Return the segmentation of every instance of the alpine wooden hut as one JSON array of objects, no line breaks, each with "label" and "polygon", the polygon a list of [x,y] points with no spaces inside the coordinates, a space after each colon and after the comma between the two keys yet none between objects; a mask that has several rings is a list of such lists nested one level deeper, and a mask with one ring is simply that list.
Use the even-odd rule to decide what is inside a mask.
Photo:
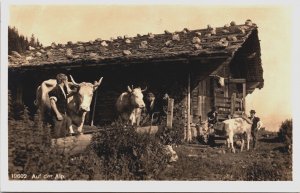
[{"label": "alpine wooden hut", "polygon": [[114,119],[116,98],[126,90],[128,85],[148,87],[148,90],[159,96],[167,92],[174,100],[174,112],[184,124],[183,132],[186,139],[190,141],[190,125],[200,120],[205,120],[208,111],[215,105],[219,110],[220,119],[225,118],[230,114],[246,111],[245,96],[252,93],[256,88],[262,89],[264,83],[261,59],[260,42],[258,36],[258,27],[248,19],[243,25],[236,25],[234,21],[223,27],[214,28],[209,25],[204,29],[190,30],[186,28],[181,31],[172,32],[166,31],[162,34],[152,34],[142,35],[138,34],[134,37],[121,36],[107,40],[98,39],[87,42],[69,42],[65,44],[56,44],[46,47],[30,48],[23,55],[13,52],[9,57],[9,88],[15,101],[25,104],[33,112],[35,108],[33,102],[35,98],[35,90],[42,81],[53,78],[60,72],[72,75],[77,82],[87,81],[92,82],[103,76],[103,82],[97,93],[94,124],[98,125],[110,123]]}]

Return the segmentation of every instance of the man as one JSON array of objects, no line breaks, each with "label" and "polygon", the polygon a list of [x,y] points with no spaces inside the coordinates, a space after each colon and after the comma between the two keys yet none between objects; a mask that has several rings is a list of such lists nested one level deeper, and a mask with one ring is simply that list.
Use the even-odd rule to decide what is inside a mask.
[{"label": "man", "polygon": [[253,139],[253,149],[256,149],[258,134],[258,132],[262,125],[259,117],[256,117],[255,114],[256,113],[255,110],[251,110],[250,113],[250,117],[248,118],[252,121],[251,134],[251,135]]},{"label": "man", "polygon": [[217,118],[218,114],[217,109],[216,107],[212,107],[211,111],[207,113],[208,120],[209,126],[210,127],[214,125],[216,122],[217,124]]},{"label": "man", "polygon": [[169,96],[166,92],[162,98],[160,97],[159,96],[158,100],[152,92],[149,92],[146,96],[145,104],[146,106],[147,114],[149,114],[150,118],[155,117],[157,118],[153,121],[154,124],[158,124],[161,123],[161,118],[167,114],[167,108]]},{"label": "man", "polygon": [[52,121],[52,127],[53,137],[55,138],[64,137],[66,136],[68,132],[67,133],[68,127],[72,135],[74,132],[72,128],[71,119],[66,115],[67,109],[67,98],[73,95],[73,93],[70,88],[68,84],[68,79],[66,75],[61,73],[56,76],[57,84],[49,93],[50,103],[51,107]]}]

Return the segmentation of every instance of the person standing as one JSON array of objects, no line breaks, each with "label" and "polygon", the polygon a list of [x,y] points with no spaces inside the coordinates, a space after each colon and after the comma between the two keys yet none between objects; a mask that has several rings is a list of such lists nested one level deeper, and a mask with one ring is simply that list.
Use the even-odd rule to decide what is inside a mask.
[{"label": "person standing", "polygon": [[68,84],[68,79],[66,75],[61,73],[56,76],[57,84],[49,93],[50,102],[52,119],[52,127],[53,137],[56,138],[64,137],[68,134],[68,130],[69,128],[71,134],[75,132],[73,131],[72,127],[71,120],[67,115],[67,98],[72,95],[72,92]]},{"label": "person standing", "polygon": [[250,113],[250,117],[248,118],[252,121],[251,134],[253,141],[253,149],[257,149],[256,148],[258,137],[258,132],[262,125],[260,119],[260,118],[255,116],[256,112],[255,110],[251,110]]}]

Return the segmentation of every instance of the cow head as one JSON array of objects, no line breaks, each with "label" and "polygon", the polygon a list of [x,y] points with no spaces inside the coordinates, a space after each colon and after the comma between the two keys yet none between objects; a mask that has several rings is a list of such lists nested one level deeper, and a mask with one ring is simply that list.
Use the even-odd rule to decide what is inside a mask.
[{"label": "cow head", "polygon": [[145,106],[145,104],[143,100],[143,92],[146,91],[147,88],[146,88],[142,90],[140,87],[134,88],[132,87],[131,89],[128,85],[128,91],[130,94],[130,101],[132,105],[136,108],[144,108]]},{"label": "cow head", "polygon": [[95,81],[94,84],[90,83],[83,82],[79,84],[75,82],[72,76],[70,75],[71,80],[74,86],[77,87],[77,92],[76,97],[77,97],[79,101],[78,107],[79,109],[77,110],[83,111],[85,112],[90,111],[90,107],[93,96],[94,91],[98,88],[102,81],[103,77],[101,77],[99,81]]}]

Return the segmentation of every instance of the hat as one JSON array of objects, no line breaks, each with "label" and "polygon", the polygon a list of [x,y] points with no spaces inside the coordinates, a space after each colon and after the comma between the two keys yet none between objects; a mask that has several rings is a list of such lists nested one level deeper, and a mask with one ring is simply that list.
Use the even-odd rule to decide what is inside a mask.
[{"label": "hat", "polygon": [[250,113],[250,114],[254,113],[255,114],[256,113],[255,110],[251,110]]}]

